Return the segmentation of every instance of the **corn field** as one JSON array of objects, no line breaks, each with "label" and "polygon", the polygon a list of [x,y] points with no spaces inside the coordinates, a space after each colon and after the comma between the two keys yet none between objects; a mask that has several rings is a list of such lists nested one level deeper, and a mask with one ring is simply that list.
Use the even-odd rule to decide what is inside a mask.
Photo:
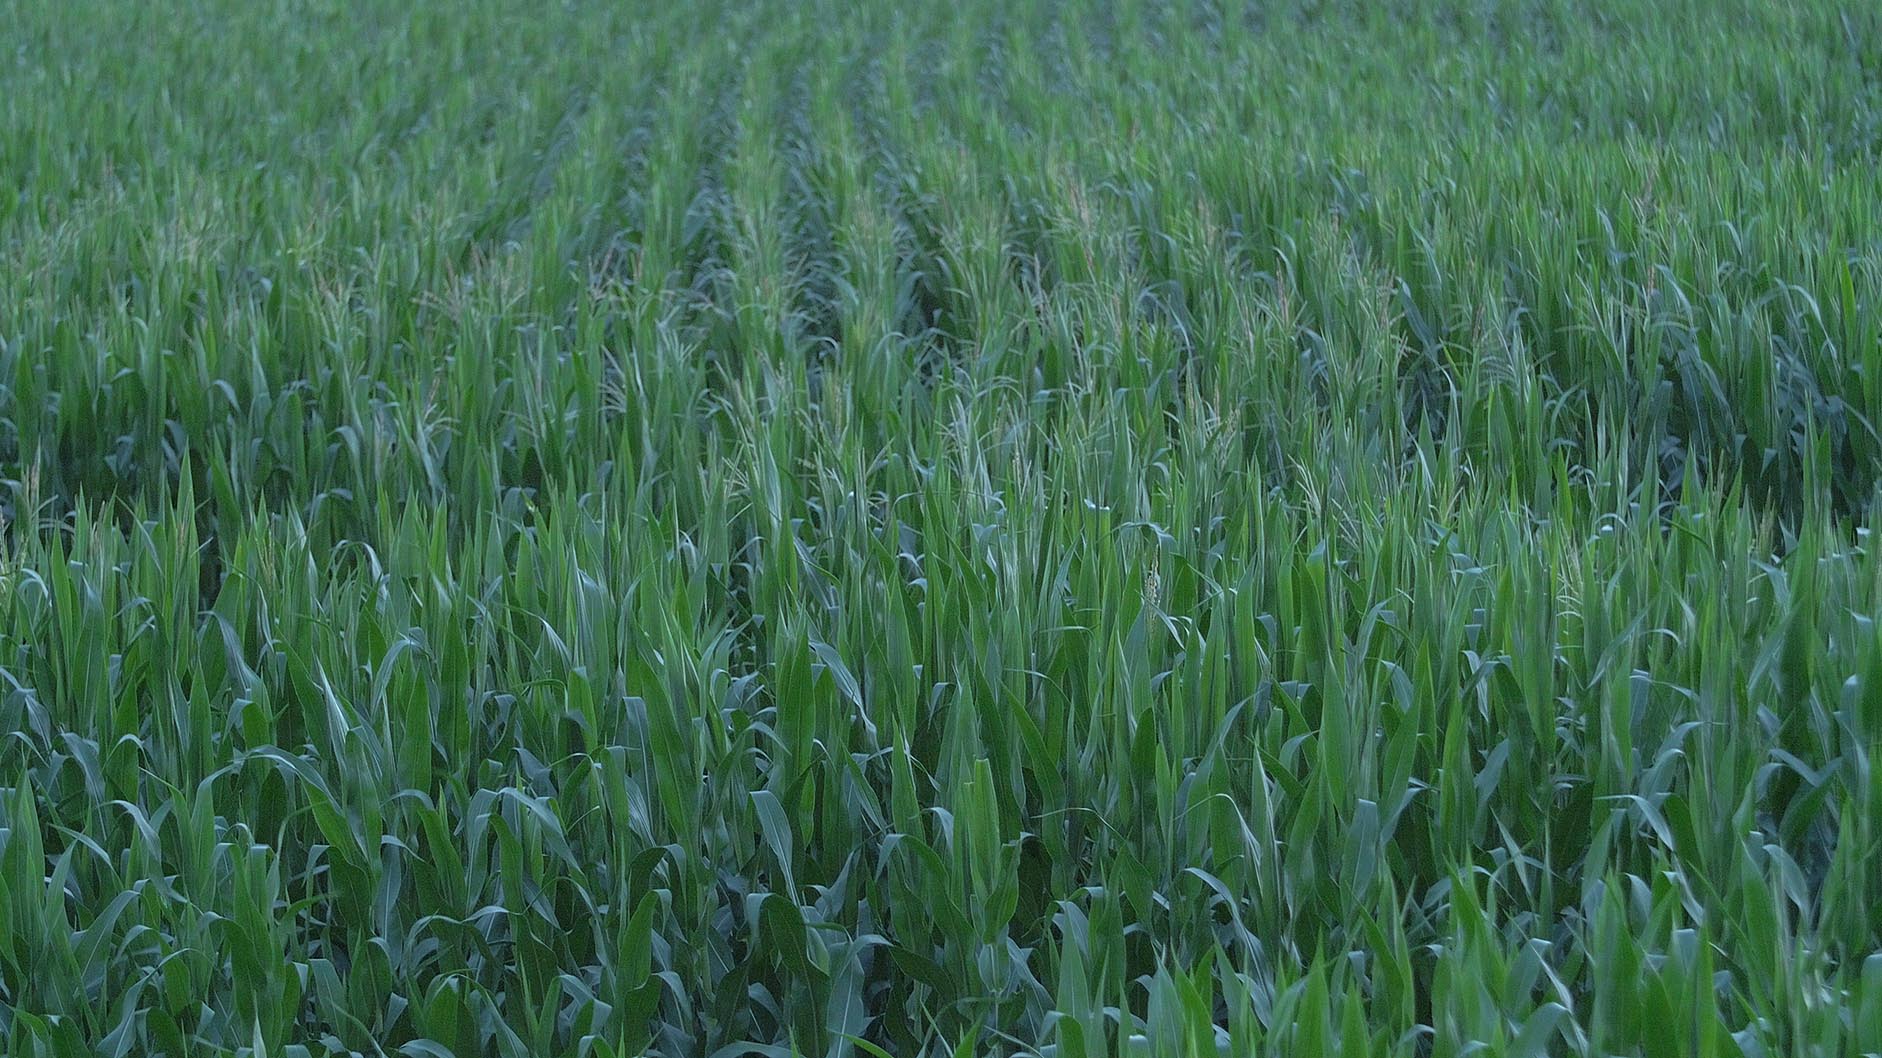
[{"label": "corn field", "polygon": [[22,1058],[907,1058],[1163,1056],[1857,1058],[1882,1052],[1882,436],[1882,12],[1858,0],[964,0],[960,2],[464,0],[0,0],[0,1054]]}]

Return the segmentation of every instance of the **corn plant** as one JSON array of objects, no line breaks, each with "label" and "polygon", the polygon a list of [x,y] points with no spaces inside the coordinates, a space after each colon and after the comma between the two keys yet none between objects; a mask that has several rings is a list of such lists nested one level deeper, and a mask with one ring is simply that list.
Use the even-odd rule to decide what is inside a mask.
[{"label": "corn plant", "polygon": [[0,919],[0,1055],[273,1058],[873,1058],[1289,1055],[1847,1058],[1882,1050],[1882,554],[1871,537],[1882,491],[1882,12],[1845,0],[1030,0],[629,3],[0,0]]}]

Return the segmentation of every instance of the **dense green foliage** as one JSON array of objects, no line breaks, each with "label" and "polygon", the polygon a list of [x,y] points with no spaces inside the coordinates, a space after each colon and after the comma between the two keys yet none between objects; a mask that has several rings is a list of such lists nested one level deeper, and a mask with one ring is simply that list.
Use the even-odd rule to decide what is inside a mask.
[{"label": "dense green foliage", "polygon": [[635,3],[0,0],[0,477],[0,1052],[8,1055],[817,1056],[1384,1055],[1837,1056],[1882,1053],[1882,559],[1870,542],[1882,457],[1882,14],[1856,0],[1411,0]]}]

